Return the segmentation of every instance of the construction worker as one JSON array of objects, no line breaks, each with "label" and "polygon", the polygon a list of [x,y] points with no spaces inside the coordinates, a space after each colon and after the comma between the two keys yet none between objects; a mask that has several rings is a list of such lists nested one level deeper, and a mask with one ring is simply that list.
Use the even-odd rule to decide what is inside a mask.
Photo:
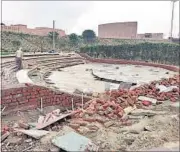
[{"label": "construction worker", "polygon": [[22,69],[22,65],[23,53],[22,48],[18,48],[20,49],[16,51],[16,62],[17,70],[21,70]]}]

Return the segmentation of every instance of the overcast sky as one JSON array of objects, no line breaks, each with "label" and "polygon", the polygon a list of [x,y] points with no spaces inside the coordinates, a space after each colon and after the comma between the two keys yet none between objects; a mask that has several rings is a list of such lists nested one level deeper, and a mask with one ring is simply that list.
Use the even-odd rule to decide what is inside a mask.
[{"label": "overcast sky", "polygon": [[[74,32],[78,34],[82,34],[82,31],[86,29],[93,29],[97,34],[98,28],[98,24],[113,22],[136,21],[138,22],[138,33],[162,32],[168,37],[170,30],[171,10],[172,6],[170,1],[50,1],[2,1],[2,19],[3,23],[8,24],[27,24],[29,28],[40,27],[52,27],[52,20],[56,20],[56,28],[64,29],[67,34]],[[173,35],[177,36],[179,32],[179,2],[175,2],[174,25],[174,30]]]}]

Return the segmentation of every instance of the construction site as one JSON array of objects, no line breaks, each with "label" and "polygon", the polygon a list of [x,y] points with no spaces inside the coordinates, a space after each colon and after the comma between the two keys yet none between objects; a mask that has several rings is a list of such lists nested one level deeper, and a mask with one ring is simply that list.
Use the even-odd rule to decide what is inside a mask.
[{"label": "construction site", "polygon": [[[121,152],[134,151],[179,151],[179,107],[180,99],[179,95],[180,91],[179,86],[180,81],[179,68],[179,44],[171,39],[138,39],[134,38],[128,30],[118,31],[127,37],[133,38],[119,38],[121,39],[96,37],[90,41],[85,40],[83,36],[78,36],[76,44],[72,42],[70,35],[66,35],[63,30],[63,36],[55,38],[52,30],[53,38],[47,35],[45,29],[41,32],[35,29],[34,35],[27,33],[29,29],[25,29],[26,33],[18,33],[16,28],[12,26],[10,31],[1,31],[1,128],[1,149],[3,152],[8,151],[15,151],[26,152],[31,151],[68,152],[79,151],[86,152],[115,151]],[[21,69],[18,69],[17,58],[17,52],[22,49],[23,53]],[[101,33],[105,32],[106,36],[111,37],[112,31],[109,34],[104,27]],[[123,27],[127,24],[117,23]],[[122,35],[116,33],[114,37]],[[18,26],[24,26],[19,23]]]},{"label": "construction site", "polygon": [[[1,65],[2,69],[1,74],[1,113],[2,117],[1,132],[1,151],[100,151],[154,151],[160,149],[166,151],[177,151],[179,147],[179,68],[175,65],[166,64],[133,60],[117,59],[95,58],[83,52],[62,51],[55,53],[42,52],[30,53],[25,53],[23,61],[23,69],[17,72],[13,54],[1,56]],[[32,49],[38,48],[37,45],[33,45],[32,41],[27,42],[32,45]]]}]

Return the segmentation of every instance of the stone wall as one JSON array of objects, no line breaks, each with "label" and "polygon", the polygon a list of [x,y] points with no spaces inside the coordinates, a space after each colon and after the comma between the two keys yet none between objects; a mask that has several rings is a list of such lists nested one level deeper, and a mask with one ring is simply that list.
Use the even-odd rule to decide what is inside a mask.
[{"label": "stone wall", "polygon": [[[1,104],[4,108],[5,105],[6,107],[5,111],[9,111],[13,110],[17,111],[18,110],[26,110],[33,109],[39,107],[40,107],[40,102],[42,97],[43,104],[43,108],[44,107],[55,105],[59,105],[66,108],[71,107],[72,103],[72,99],[73,97],[74,105],[74,106],[78,104],[76,103],[82,103],[82,97],[79,95],[75,95],[59,91],[54,91],[48,88],[42,87],[43,86],[28,85],[20,84],[13,87],[1,89]],[[86,102],[90,100],[91,98],[85,96],[84,98],[84,102]]]}]

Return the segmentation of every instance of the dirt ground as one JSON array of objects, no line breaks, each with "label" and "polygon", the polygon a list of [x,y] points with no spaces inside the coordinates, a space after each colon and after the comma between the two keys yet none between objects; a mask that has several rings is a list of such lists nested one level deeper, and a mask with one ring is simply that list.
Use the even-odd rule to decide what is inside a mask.
[{"label": "dirt ground", "polygon": [[[50,131],[50,133],[38,140],[36,140],[23,134],[13,133],[3,142],[1,146],[3,151],[59,151],[59,149],[52,144],[51,141],[52,138],[57,135],[62,135],[70,131],[74,131],[79,133],[87,137],[99,146],[99,151],[135,151],[146,150],[158,147],[168,148],[170,149],[176,147],[176,149],[179,148],[179,112],[177,107],[175,108],[172,107],[169,102],[164,102],[163,104],[154,106],[148,107],[148,110],[153,110],[156,114],[153,116],[149,116],[139,115],[134,117],[129,114],[128,122],[132,125],[124,125],[120,124],[120,122],[112,120],[110,121],[112,122],[110,126],[106,126],[100,123],[96,122],[89,123],[87,126],[81,126],[78,131],[73,129],[69,127],[69,123],[76,120],[72,118],[58,122],[44,129]],[[5,124],[14,125],[21,119],[27,120],[29,122],[37,122],[38,116],[41,114],[36,110],[31,111],[17,112],[2,117],[2,126]],[[43,112],[47,113],[55,109],[59,108],[58,106],[54,107],[45,108]],[[88,132],[86,128],[90,127],[95,127],[98,129],[96,131]],[[12,142],[12,138],[14,138],[15,142]],[[163,112],[163,114],[158,114],[159,112]]]}]

